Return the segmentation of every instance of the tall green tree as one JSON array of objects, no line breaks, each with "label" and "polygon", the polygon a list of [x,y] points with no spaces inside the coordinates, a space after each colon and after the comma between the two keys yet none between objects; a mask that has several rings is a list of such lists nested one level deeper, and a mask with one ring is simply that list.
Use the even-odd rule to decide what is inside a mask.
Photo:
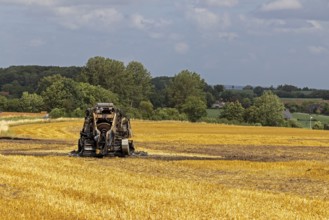
[{"label": "tall green tree", "polygon": [[0,112],[3,111],[5,111],[7,109],[7,105],[8,101],[6,97],[1,95],[0,96]]},{"label": "tall green tree", "polygon": [[7,100],[7,104],[6,111],[10,111],[15,112],[21,111],[20,106],[20,99],[16,98],[11,98],[13,99],[9,99]]},{"label": "tall green tree", "polygon": [[220,113],[220,118],[225,118],[229,120],[234,120],[239,122],[243,122],[244,120],[244,112],[245,110],[239,101],[234,101],[236,102],[230,102],[226,103],[222,110],[221,115]]},{"label": "tall green tree", "polygon": [[141,101],[145,100],[149,100],[152,88],[151,79],[152,79],[150,74],[148,70],[141,63],[134,61],[132,61],[127,65],[126,70],[127,79],[124,82],[131,81],[127,83],[130,87],[130,88],[127,87],[128,92],[126,92],[127,96],[127,97],[124,98],[129,102],[130,102],[131,107],[138,107]]},{"label": "tall green tree", "polygon": [[81,95],[81,102],[82,102],[80,106],[76,106],[82,109],[86,109],[86,108],[94,105],[98,102],[111,102],[115,104],[116,106],[120,106],[120,101],[119,103],[118,95],[110,91],[105,89],[100,86],[94,86],[87,83],[81,83],[81,82],[76,84],[77,90],[78,90],[80,95]]},{"label": "tall green tree", "polygon": [[18,80],[14,79],[16,80],[14,80],[10,83],[9,83],[2,85],[1,90],[7,92],[9,92],[10,98],[19,98],[22,94],[25,88],[19,84]]},{"label": "tall green tree", "polygon": [[101,57],[94,57],[89,59],[86,65],[82,71],[80,77],[79,76],[80,81],[88,83],[92,85],[98,86],[98,85],[119,95],[119,99],[126,99],[133,93],[129,91],[132,87],[133,89],[132,83],[132,79],[125,70],[125,66],[123,62],[107,58]]},{"label": "tall green tree", "polygon": [[152,78],[151,82],[152,86],[152,92],[150,96],[150,99],[155,108],[161,107],[165,107],[170,106],[169,101],[168,90],[168,86],[171,82],[172,81],[172,77],[164,76],[160,76],[162,77],[156,77]]},{"label": "tall green tree", "polygon": [[263,87],[257,86],[253,89],[253,91],[257,96],[261,96],[263,93],[265,89]]},{"label": "tall green tree", "polygon": [[[67,110],[68,111],[72,111],[78,107],[76,106],[81,106],[82,104],[82,100],[83,100],[81,92],[77,89],[77,84],[74,80],[63,77],[57,77],[56,75],[56,81],[52,81],[52,83],[41,92],[41,95],[44,101],[46,110],[49,111],[55,108],[59,108],[59,109],[63,108]],[[54,78],[54,76],[50,76],[50,78],[46,77],[45,81],[50,81],[52,80],[49,79]]]},{"label": "tall green tree", "polygon": [[149,101],[141,101],[139,105],[139,109],[142,115],[143,119],[150,119],[153,113],[153,106],[151,102]]},{"label": "tall green tree", "polygon": [[194,122],[198,121],[198,120],[207,115],[206,108],[207,108],[206,103],[201,97],[197,96],[188,96],[186,100],[182,106],[181,107],[182,112],[184,112],[187,116],[189,120],[189,121]]},{"label": "tall green tree", "polygon": [[31,94],[27,92],[23,92],[22,96],[20,99],[20,103],[21,111],[26,112],[38,112],[42,110],[43,110],[44,104],[43,98],[41,96],[34,93]]},{"label": "tall green tree", "polygon": [[206,97],[207,107],[209,107],[209,109],[216,100],[215,95],[214,97],[215,91],[213,87],[214,86],[209,85],[206,83],[205,82],[204,91],[206,93]]},{"label": "tall green tree", "polygon": [[174,76],[172,81],[168,87],[168,94],[172,107],[175,107],[181,110],[188,97],[191,96],[197,97],[206,104],[206,99],[204,90],[205,84],[204,80],[200,77],[200,75],[194,72],[191,72],[187,70],[183,70],[178,74]]},{"label": "tall green tree", "polygon": [[73,111],[79,111],[76,109],[85,109],[99,102],[112,102],[119,106],[120,106],[118,95],[100,86],[94,86],[87,83],[72,81],[74,80],[57,75],[46,77],[40,82],[39,87],[40,91],[45,103],[46,110],[50,111],[55,108],[60,109],[64,109],[70,116]]},{"label": "tall green tree", "polygon": [[38,86],[38,82],[44,77],[56,74],[58,74],[68,78],[72,78],[74,79],[78,76],[81,71],[82,67],[67,67],[45,66],[40,66],[30,65],[28,66],[13,66],[6,68],[0,69],[0,91],[5,91],[10,93],[9,96],[11,98],[18,98],[22,96],[22,93],[26,91],[30,93],[34,93]]},{"label": "tall green tree", "polygon": [[218,85],[218,84],[214,86],[214,96],[216,100],[219,100],[220,98],[221,93],[224,91],[224,86],[222,85]]},{"label": "tall green tree", "polygon": [[44,91],[55,82],[58,81],[62,82],[63,78],[64,80],[63,76],[59,75],[60,74],[56,74],[54,75],[48,76],[43,78],[38,82],[37,93],[40,94]]},{"label": "tall green tree", "polygon": [[249,122],[256,123],[260,123],[264,126],[282,126],[284,122],[283,112],[284,110],[284,106],[279,97],[274,94],[270,91],[266,91],[259,97],[255,98],[254,105],[248,109],[247,113],[246,114],[247,118],[245,119]]}]

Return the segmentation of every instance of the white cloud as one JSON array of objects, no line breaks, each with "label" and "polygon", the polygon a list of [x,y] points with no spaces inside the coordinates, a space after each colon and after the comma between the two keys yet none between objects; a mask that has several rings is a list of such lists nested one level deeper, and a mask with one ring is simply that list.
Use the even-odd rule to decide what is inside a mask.
[{"label": "white cloud", "polygon": [[185,42],[180,42],[176,44],[175,47],[175,51],[180,54],[185,54],[187,53],[189,49],[189,45]]},{"label": "white cloud", "polygon": [[117,23],[123,19],[123,15],[115,9],[111,8],[96,9],[92,9],[83,7],[56,7],[52,10],[56,16],[56,18],[60,24],[68,28],[73,29],[77,29],[83,27],[89,27],[93,28],[100,27],[104,28],[105,27],[109,27],[114,24]]},{"label": "white cloud", "polygon": [[237,0],[204,0],[205,1],[203,2],[209,6],[216,7],[220,7],[224,6],[227,7],[231,7],[237,5],[239,1]]},{"label": "white cloud", "polygon": [[144,30],[149,29],[156,28],[160,28],[165,26],[170,25],[171,22],[167,20],[163,19],[155,20],[143,18],[145,17],[139,14],[133,14],[130,19],[131,21],[132,26],[138,29]]},{"label": "white cloud", "polygon": [[228,14],[226,14],[220,15],[212,12],[205,8],[194,8],[190,10],[189,10],[187,14],[188,19],[194,21],[197,25],[199,28],[206,29],[212,29],[217,27],[224,28],[229,27],[231,24],[230,18]]},{"label": "white cloud", "polygon": [[249,30],[255,29],[256,30],[260,31],[268,28],[279,27],[286,25],[286,21],[281,19],[263,19],[255,17],[252,17],[244,15],[240,15],[239,18],[243,25],[243,26]]},{"label": "white cloud", "polygon": [[277,18],[294,20],[292,19],[306,20],[329,21],[329,5],[328,0],[311,0],[313,1],[307,0],[273,0],[268,3],[263,4],[259,8],[255,10],[253,14],[259,17],[266,19]]},{"label": "white cloud", "polygon": [[131,22],[133,26],[134,27],[138,29],[145,29],[148,24],[152,23],[152,21],[144,19],[145,18],[141,15],[137,14],[131,16]]},{"label": "white cloud", "polygon": [[135,14],[126,16],[118,10],[122,7],[126,6],[131,7],[142,2],[154,3],[159,0],[96,0],[92,1],[88,0],[72,0],[68,1],[64,0],[0,0],[0,6],[4,4],[7,5],[16,5],[31,8],[28,12],[28,16],[44,16],[44,18],[54,22],[72,30],[77,30],[81,28],[85,28],[97,30],[109,30],[115,28],[115,24],[122,22],[123,26],[128,24],[131,27],[141,30],[147,31],[151,38],[161,38],[162,33],[156,29],[170,25],[171,21],[164,19],[147,19],[143,14]]},{"label": "white cloud", "polygon": [[273,18],[269,19],[252,17],[244,15],[240,15],[240,20],[249,33],[260,35],[267,35],[275,33],[287,33],[302,34],[306,34],[322,32],[326,30],[323,26],[323,22],[313,20],[289,19],[277,19]]},{"label": "white cloud", "polygon": [[297,10],[302,8],[303,7],[299,0],[276,0],[269,3],[262,5],[261,10],[264,11],[269,11],[286,10]]},{"label": "white cloud", "polygon": [[310,53],[317,55],[325,54],[329,54],[329,50],[327,48],[320,46],[309,46],[308,49]]},{"label": "white cloud", "polygon": [[86,0],[36,0],[0,0],[0,3],[22,5],[29,5],[50,6],[83,6],[81,5],[87,6],[85,5],[93,6],[97,6],[112,7],[115,5],[117,5],[140,4],[154,2],[154,0],[137,0],[139,1],[133,0],[92,0],[94,1]]},{"label": "white cloud", "polygon": [[313,20],[310,20],[306,22],[308,23],[315,29],[322,30],[323,28],[320,22],[318,21]]},{"label": "white cloud", "polygon": [[218,34],[218,38],[221,39],[231,41],[236,40],[234,39],[238,38],[238,35],[236,33],[230,32],[221,32],[219,33]]},{"label": "white cloud", "polygon": [[33,5],[46,6],[50,6],[55,4],[56,2],[56,0],[0,0],[0,3],[12,4],[23,5]]},{"label": "white cloud", "polygon": [[313,33],[318,32],[323,30],[323,28],[321,24],[317,21],[305,21],[301,20],[297,22],[294,22],[297,24],[293,24],[293,22],[288,22],[287,20],[286,24],[281,26],[282,27],[276,27],[272,29],[276,32],[291,33],[301,34],[308,33]]}]

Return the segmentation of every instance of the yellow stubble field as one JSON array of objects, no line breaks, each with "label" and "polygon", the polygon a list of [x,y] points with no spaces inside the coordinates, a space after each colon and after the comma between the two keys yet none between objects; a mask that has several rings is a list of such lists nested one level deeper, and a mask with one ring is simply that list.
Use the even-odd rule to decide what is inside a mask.
[{"label": "yellow stubble field", "polygon": [[81,120],[59,122],[51,122],[17,125],[10,127],[10,135],[16,137],[0,139],[0,215],[2,219],[224,219],[329,219],[329,132],[298,129],[233,126],[203,123],[132,121],[135,146],[138,151],[147,151],[149,155],[121,158],[110,157],[101,159],[68,157],[68,152],[75,149],[82,124]]}]

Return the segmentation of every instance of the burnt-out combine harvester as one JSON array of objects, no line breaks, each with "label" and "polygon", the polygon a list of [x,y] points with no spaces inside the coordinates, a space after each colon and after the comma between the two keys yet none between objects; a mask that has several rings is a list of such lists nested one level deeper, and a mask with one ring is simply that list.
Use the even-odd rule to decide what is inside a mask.
[{"label": "burnt-out combine harvester", "polygon": [[117,108],[111,103],[98,103],[92,108],[87,108],[83,127],[80,133],[80,138],[78,141],[78,151],[71,152],[70,156],[94,156],[98,157],[109,156],[126,156],[134,154],[135,148],[132,140],[129,139],[132,137],[132,132],[129,118],[126,116]]}]

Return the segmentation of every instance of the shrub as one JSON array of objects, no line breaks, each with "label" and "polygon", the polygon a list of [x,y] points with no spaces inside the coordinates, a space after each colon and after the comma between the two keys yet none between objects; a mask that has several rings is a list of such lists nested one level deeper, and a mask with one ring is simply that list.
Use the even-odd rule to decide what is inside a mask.
[{"label": "shrub", "polygon": [[240,102],[238,101],[234,102],[230,102],[225,105],[222,112],[221,111],[220,118],[225,118],[229,120],[230,121],[235,121],[242,122],[244,121],[243,118],[245,110],[242,106]]},{"label": "shrub", "polygon": [[180,112],[175,108],[157,108],[154,112],[154,113],[151,118],[153,120],[177,120],[182,121],[187,120],[187,118],[186,114],[182,113],[178,113]]},{"label": "shrub", "polygon": [[69,115],[72,117],[76,117],[80,118],[85,116],[85,111],[79,108],[77,108]]},{"label": "shrub", "polygon": [[207,107],[205,102],[199,97],[195,96],[189,96],[181,107],[182,108],[182,112],[186,114],[187,116],[189,121],[194,122],[198,121],[199,120],[203,117],[207,115],[206,108]]},{"label": "shrub", "polygon": [[143,119],[150,119],[153,113],[153,106],[151,102],[149,101],[141,101],[139,105],[139,111],[142,116]]},{"label": "shrub", "polygon": [[66,116],[65,109],[61,108],[54,108],[54,110],[53,108],[49,114],[50,117],[53,118],[57,118],[64,117]]},{"label": "shrub", "polygon": [[298,119],[291,119],[287,121],[286,120],[285,125],[286,127],[297,128],[302,128],[302,125],[296,120]]},{"label": "shrub", "polygon": [[324,128],[323,124],[319,121],[316,121],[312,127],[314,130],[323,130]]},{"label": "shrub", "polygon": [[130,107],[127,108],[127,106],[124,110],[124,112],[127,112],[127,116],[128,114],[129,118],[138,119],[142,119],[142,115],[140,111],[136,108]]}]

